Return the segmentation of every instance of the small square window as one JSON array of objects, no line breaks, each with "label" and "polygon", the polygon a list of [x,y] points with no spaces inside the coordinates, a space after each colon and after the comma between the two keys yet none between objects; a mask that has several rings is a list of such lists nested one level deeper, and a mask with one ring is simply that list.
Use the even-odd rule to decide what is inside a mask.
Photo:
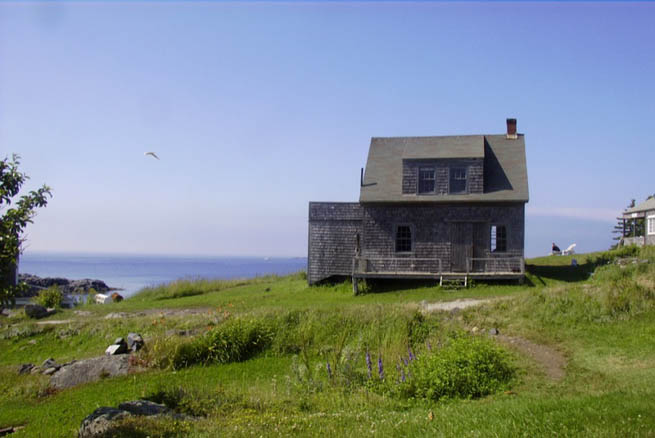
[{"label": "small square window", "polygon": [[419,168],[418,192],[419,194],[430,193],[435,193],[435,168]]},{"label": "small square window", "polygon": [[466,192],[467,184],[467,172],[466,168],[450,168],[450,176],[449,193],[453,194],[458,193],[462,193]]},{"label": "small square window", "polygon": [[507,238],[506,227],[503,225],[491,225],[491,237],[490,248],[491,252],[507,252]]},{"label": "small square window", "polygon": [[412,252],[412,231],[410,226],[406,225],[397,226],[396,233],[396,252]]}]

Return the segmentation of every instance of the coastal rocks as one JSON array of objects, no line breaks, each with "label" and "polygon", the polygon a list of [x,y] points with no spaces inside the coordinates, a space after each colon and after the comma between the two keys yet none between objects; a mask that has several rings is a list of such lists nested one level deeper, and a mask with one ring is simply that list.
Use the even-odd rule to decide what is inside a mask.
[{"label": "coastal rocks", "polygon": [[51,315],[55,313],[55,309],[48,309],[43,306],[36,304],[26,304],[24,308],[25,314],[29,317],[35,319],[40,319]]},{"label": "coastal rocks", "polygon": [[70,280],[65,278],[51,277],[42,278],[35,275],[27,274],[19,274],[18,280],[25,283],[29,286],[29,290],[27,296],[32,296],[37,295],[40,290],[46,288],[53,286],[57,286],[64,293],[87,293],[92,289],[98,292],[107,292],[115,289],[108,287],[104,281],[92,279]]},{"label": "coastal rocks", "polygon": [[90,382],[96,381],[102,378],[114,377],[127,375],[131,371],[137,371],[131,368],[128,355],[115,355],[109,356],[105,355],[99,357],[77,361],[61,367],[50,379],[50,385],[57,389],[67,388]]},{"label": "coastal rocks", "polygon": [[116,339],[116,341],[105,350],[105,355],[115,355],[124,354],[128,352],[128,345],[122,337]]},{"label": "coastal rocks", "polygon": [[109,407],[102,407],[97,409],[83,420],[78,433],[78,438],[85,438],[100,437],[111,432],[117,421],[133,416],[142,416],[153,417],[170,416],[174,418],[184,418],[164,405],[145,400],[139,400],[122,403],[117,408]]}]

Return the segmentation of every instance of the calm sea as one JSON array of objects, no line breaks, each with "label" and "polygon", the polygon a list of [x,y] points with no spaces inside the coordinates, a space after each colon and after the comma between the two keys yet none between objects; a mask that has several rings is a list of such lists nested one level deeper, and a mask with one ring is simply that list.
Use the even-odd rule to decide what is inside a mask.
[{"label": "calm sea", "polygon": [[56,254],[25,253],[20,258],[19,272],[33,274],[42,277],[62,277],[70,279],[81,279],[88,278],[103,280],[108,286],[123,289],[122,295],[129,296],[146,286],[154,286],[180,279],[195,279],[199,278],[216,279],[249,278],[271,274],[284,275],[306,269],[307,259],[303,257],[292,258],[220,257],[195,257],[161,256]]}]

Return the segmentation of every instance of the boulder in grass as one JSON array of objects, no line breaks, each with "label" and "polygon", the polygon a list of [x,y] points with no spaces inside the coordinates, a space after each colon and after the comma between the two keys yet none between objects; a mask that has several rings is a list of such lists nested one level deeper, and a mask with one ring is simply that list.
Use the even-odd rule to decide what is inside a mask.
[{"label": "boulder in grass", "polygon": [[127,345],[129,350],[135,352],[141,349],[144,345],[144,341],[141,335],[136,333],[129,333],[127,337]]},{"label": "boulder in grass", "polygon": [[116,355],[108,356],[103,356],[82,360],[68,364],[63,365],[59,371],[52,375],[50,380],[50,384],[53,388],[62,389],[72,387],[106,378],[124,376],[131,372],[135,372],[139,370],[130,366],[129,361],[129,356],[125,355]]},{"label": "boulder in grass", "polygon": [[125,410],[108,407],[101,407],[96,409],[93,413],[88,416],[83,420],[78,433],[78,438],[85,438],[100,437],[104,436],[113,429],[115,422],[117,421],[131,416],[131,414]]},{"label": "boulder in grass", "polygon": [[117,338],[116,341],[105,350],[105,354],[109,355],[113,355],[124,354],[128,352],[128,346],[124,339],[122,338]]},{"label": "boulder in grass", "polygon": [[134,415],[149,416],[173,414],[173,411],[165,405],[146,400],[137,400],[135,401],[131,401],[119,404],[118,408],[129,412]]},{"label": "boulder in grass", "polygon": [[21,374],[29,374],[35,366],[31,363],[21,364],[18,370],[18,373]]},{"label": "boulder in grass", "polygon": [[31,318],[36,319],[40,319],[50,315],[50,313],[46,307],[36,304],[26,304],[24,308],[26,315]]}]

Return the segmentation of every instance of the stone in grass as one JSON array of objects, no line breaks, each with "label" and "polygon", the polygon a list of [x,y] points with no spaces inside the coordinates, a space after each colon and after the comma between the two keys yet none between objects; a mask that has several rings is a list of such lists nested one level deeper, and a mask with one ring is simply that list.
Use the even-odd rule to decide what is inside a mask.
[{"label": "stone in grass", "polygon": [[31,363],[21,364],[18,370],[18,373],[21,374],[29,374],[35,366]]},{"label": "stone in grass", "polygon": [[43,306],[36,304],[26,304],[24,308],[25,314],[29,317],[35,319],[40,319],[50,315],[51,313]]},{"label": "stone in grass", "polygon": [[51,375],[55,373],[55,372],[59,369],[55,367],[51,367],[44,370],[42,374],[47,375]]},{"label": "stone in grass", "polygon": [[144,345],[144,341],[141,335],[136,333],[129,333],[127,337],[127,343],[128,349],[134,352],[135,352],[141,349]]},{"label": "stone in grass", "polygon": [[126,402],[119,404],[118,408],[129,412],[134,415],[146,416],[163,415],[167,415],[175,413],[169,408],[167,406],[150,401],[144,400],[138,400]]},{"label": "stone in grass", "polygon": [[499,335],[499,330],[497,328],[493,328],[489,330],[489,334],[494,336]]},{"label": "stone in grass", "polygon": [[128,346],[124,339],[122,338],[117,338],[113,345],[111,345],[105,350],[105,354],[109,355],[113,355],[124,354],[128,352]]},{"label": "stone in grass", "polygon": [[78,433],[78,438],[83,438],[100,437],[106,435],[114,426],[114,422],[131,416],[131,414],[127,411],[110,407],[101,407],[96,409],[93,413],[88,416],[83,420]]},{"label": "stone in grass", "polygon": [[47,369],[53,367],[59,367],[59,366],[55,360],[53,359],[55,358],[48,358],[42,363],[41,368],[43,369]]}]

